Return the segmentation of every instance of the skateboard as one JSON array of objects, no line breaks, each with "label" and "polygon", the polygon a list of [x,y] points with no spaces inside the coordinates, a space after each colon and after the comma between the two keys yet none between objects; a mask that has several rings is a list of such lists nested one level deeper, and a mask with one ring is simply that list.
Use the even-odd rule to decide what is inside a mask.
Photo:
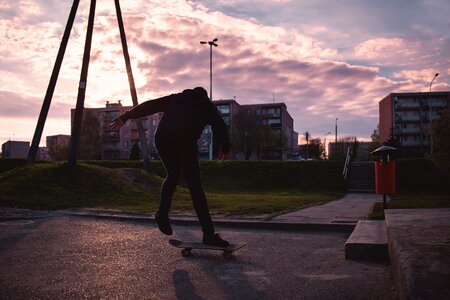
[{"label": "skateboard", "polygon": [[169,240],[170,245],[171,245],[178,248],[182,248],[181,252],[182,256],[186,257],[191,255],[191,250],[193,249],[214,250],[219,251],[223,251],[223,257],[227,259],[229,259],[232,257],[232,253],[237,250],[245,246],[246,244],[247,243],[237,244],[231,244],[227,247],[226,248],[222,247],[206,245],[202,243],[198,242],[185,242],[173,239]]}]

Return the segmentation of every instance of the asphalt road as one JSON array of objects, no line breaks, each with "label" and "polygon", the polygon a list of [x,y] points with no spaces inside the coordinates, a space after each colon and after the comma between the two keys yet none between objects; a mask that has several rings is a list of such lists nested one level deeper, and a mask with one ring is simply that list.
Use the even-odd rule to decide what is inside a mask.
[{"label": "asphalt road", "polygon": [[[352,262],[344,259],[344,243],[349,235],[335,232],[294,232],[220,229],[222,236],[233,242],[247,242],[247,246],[236,252],[234,258],[226,261],[218,251],[193,250],[192,257],[182,257],[179,249],[169,246],[167,237],[162,235],[153,224],[130,223],[84,218],[63,216],[32,220],[0,221],[0,299],[393,299],[394,295],[388,264]],[[174,227],[175,233],[173,237],[183,239],[200,239],[199,227]]]}]

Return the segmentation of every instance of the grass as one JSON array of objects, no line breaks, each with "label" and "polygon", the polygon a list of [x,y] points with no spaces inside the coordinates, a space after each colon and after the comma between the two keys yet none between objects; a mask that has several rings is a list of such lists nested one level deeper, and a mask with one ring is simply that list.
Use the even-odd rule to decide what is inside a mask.
[{"label": "grass", "polygon": [[[159,202],[159,191],[163,179],[155,173],[161,172],[161,166],[155,168],[156,172],[150,173],[138,168],[123,168],[122,166],[135,166],[130,164],[119,164],[107,167],[91,163],[79,163],[76,168],[71,168],[65,163],[50,163],[46,162],[16,167],[0,174],[0,205],[16,207],[44,209],[58,209],[78,207],[82,207],[116,209],[133,212],[153,213],[156,209]],[[207,178],[205,185],[210,209],[213,214],[237,214],[241,215],[268,214],[297,208],[314,203],[333,200],[343,195],[342,191],[329,191],[323,192],[305,191],[298,188],[282,189],[282,187],[266,186],[262,188],[258,185],[253,187],[245,180],[240,182],[234,174],[222,170],[212,181],[213,165],[208,164],[203,178]],[[192,205],[189,192],[185,187],[179,185],[175,193],[172,208],[172,212],[185,213],[193,213]],[[233,184],[228,183],[233,176]],[[227,165],[228,168],[236,168],[232,165]]]}]

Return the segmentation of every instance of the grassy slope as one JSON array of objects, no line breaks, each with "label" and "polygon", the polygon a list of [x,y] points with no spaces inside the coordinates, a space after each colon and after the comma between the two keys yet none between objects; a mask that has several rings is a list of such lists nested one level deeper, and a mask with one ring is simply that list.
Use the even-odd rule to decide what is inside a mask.
[{"label": "grassy slope", "polygon": [[153,208],[157,200],[161,179],[141,171],[141,176],[148,180],[150,188],[146,190],[121,178],[116,170],[81,164],[74,169],[70,169],[65,163],[47,163],[41,164],[37,163],[30,166],[19,167],[2,174],[0,178],[0,205],[53,209],[77,206],[95,207],[100,206],[106,207],[135,206],[146,205]]},{"label": "grassy slope", "polygon": [[[139,162],[105,163],[99,163],[109,167],[104,167],[91,163],[80,163],[76,169],[72,170],[64,163],[39,163],[29,166],[21,166],[0,174],[0,205],[52,209],[71,207],[101,207],[122,209],[132,211],[153,212],[159,200],[159,191],[162,180],[159,176],[134,168],[122,168],[140,166]],[[343,191],[333,190],[331,184],[326,192],[304,191],[298,187],[298,181],[287,180],[302,169],[299,164],[293,169],[289,165],[266,162],[261,164],[245,164],[233,162],[202,162],[202,175],[212,213],[253,214],[263,214],[286,210],[314,203],[332,200],[342,196]],[[192,213],[192,206],[188,190],[180,185],[174,196],[173,211]],[[156,162],[153,167],[154,173],[164,173],[161,164]],[[310,180],[319,181],[312,174]]]}]

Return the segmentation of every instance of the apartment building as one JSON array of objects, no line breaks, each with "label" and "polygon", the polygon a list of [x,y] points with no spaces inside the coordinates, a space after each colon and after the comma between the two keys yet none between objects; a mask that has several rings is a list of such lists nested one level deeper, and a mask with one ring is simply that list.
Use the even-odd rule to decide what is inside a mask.
[{"label": "apartment building", "polygon": [[[233,144],[237,144],[236,135],[232,133],[243,130],[243,126],[237,121],[244,116],[251,116],[252,123],[246,126],[258,130],[260,142],[246,157],[242,151],[236,150],[234,146],[230,157],[238,159],[289,159],[298,148],[298,135],[293,129],[293,119],[287,111],[287,106],[283,103],[241,105],[234,100],[219,100],[213,102],[220,112],[230,133]],[[100,124],[99,133],[101,137],[101,158],[105,160],[129,159],[132,147],[139,142],[139,136],[136,121],[128,120],[121,129],[112,129],[110,125],[112,120],[133,107],[121,105],[121,100],[113,102],[107,101],[105,107],[97,108],[85,108],[85,113],[89,111],[98,119]],[[161,113],[142,118],[149,155],[154,158],[158,157],[154,139],[156,130],[163,113]],[[210,130],[207,126],[198,141],[199,156],[205,159],[209,158]],[[213,149],[216,157],[218,151],[213,144]],[[72,121],[74,114],[74,109],[72,109]]]},{"label": "apartment building", "polygon": [[[293,153],[297,151],[298,145],[298,134],[294,130],[293,118],[288,114],[286,103],[274,103],[245,105],[241,105],[234,100],[218,100],[213,102],[216,106],[221,114],[229,130],[233,146],[233,158],[239,159],[285,160],[292,157]],[[201,145],[207,144],[207,140],[208,136],[202,135],[200,142]],[[253,144],[249,146],[250,140],[253,140]],[[244,141],[248,145],[243,145]]]},{"label": "apartment building", "polygon": [[434,92],[430,93],[426,92],[408,93],[392,93],[388,95],[379,102],[379,129],[380,141],[383,143],[389,140],[392,135],[399,141],[402,147],[402,151],[405,156],[422,156],[426,153],[429,153],[431,148],[431,123],[438,117],[438,113],[443,109],[449,106],[450,100],[450,91],[443,92]]},{"label": "apartment building", "polygon": [[[129,120],[119,129],[113,129],[110,125],[113,119],[119,116],[133,107],[131,106],[123,106],[120,100],[114,102],[106,101],[105,107],[97,108],[85,108],[85,112],[91,112],[94,116],[98,118],[100,126],[99,131],[101,139],[101,144],[100,149],[101,159],[106,160],[129,159],[132,147],[137,143],[140,146],[139,136],[136,121],[134,120]],[[161,115],[162,114],[155,114],[142,119],[148,149],[150,157],[156,157],[157,153],[154,141],[154,137]],[[74,114],[74,109],[72,109],[72,121]]]}]

